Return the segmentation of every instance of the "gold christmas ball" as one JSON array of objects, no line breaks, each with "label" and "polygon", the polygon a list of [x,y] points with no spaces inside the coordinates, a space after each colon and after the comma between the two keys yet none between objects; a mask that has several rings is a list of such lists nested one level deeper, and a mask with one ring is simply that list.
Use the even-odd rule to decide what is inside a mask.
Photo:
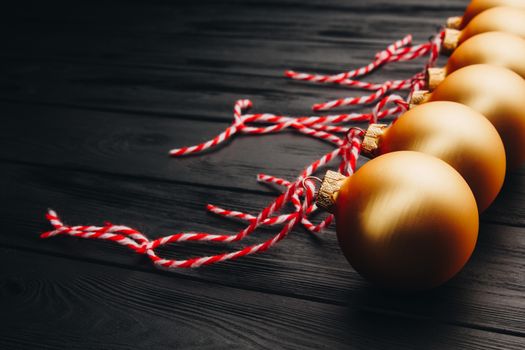
[{"label": "gold christmas ball", "polygon": [[449,165],[435,157],[418,152],[402,151],[384,154],[370,161],[343,182],[336,199],[335,208],[337,235],[341,249],[349,262],[361,275],[375,284],[385,288],[406,291],[416,291],[435,287],[447,281],[460,271],[473,252],[478,235],[478,211],[473,194],[462,176]]},{"label": "gold christmas ball", "polygon": [[472,0],[467,7],[465,11],[463,16],[457,17],[450,17],[447,21],[447,27],[457,29],[462,29],[476,16],[482,12],[487,10],[491,8],[504,6],[505,7],[512,7],[525,9],[525,1],[521,0]]},{"label": "gold christmas ball", "polygon": [[442,47],[443,53],[449,53],[453,51],[461,44],[473,36],[483,33],[495,31],[505,32],[517,35],[525,39],[525,9],[506,7],[495,7],[482,12],[473,18],[461,31],[453,29],[446,29]]},{"label": "gold christmas ball", "polygon": [[491,204],[498,194],[504,182],[506,168],[504,147],[500,137],[492,124],[482,115],[471,108],[455,102],[441,101],[419,105],[400,116],[395,123],[375,134],[375,149],[362,148],[373,156],[402,150],[422,152],[436,157],[446,162],[459,172],[469,185],[476,199],[479,212],[483,211]]},{"label": "gold christmas ball", "polygon": [[455,49],[449,58],[445,67],[441,68],[429,68],[427,71],[427,86],[431,91],[449,74],[463,67],[475,64],[488,64],[500,66],[507,68],[517,73],[523,78],[525,78],[525,39],[513,34],[502,32],[487,32],[472,37],[464,42]]},{"label": "gold christmas ball", "polygon": [[425,98],[426,102],[437,101],[454,101],[468,106],[482,114],[495,126],[504,144],[508,169],[512,169],[521,165],[525,160],[525,80],[515,73],[507,69],[492,65],[480,64],[464,67],[455,71],[449,75],[438,85],[436,89]]}]

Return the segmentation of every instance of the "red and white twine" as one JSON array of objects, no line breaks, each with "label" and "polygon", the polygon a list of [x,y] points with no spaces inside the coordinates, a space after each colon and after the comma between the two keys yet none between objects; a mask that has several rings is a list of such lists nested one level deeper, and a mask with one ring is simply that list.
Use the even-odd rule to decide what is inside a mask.
[{"label": "red and white twine", "polygon": [[417,89],[421,88],[423,82],[424,72],[418,73],[408,79],[402,80],[387,80],[381,84],[364,82],[350,79],[352,78],[362,76],[370,73],[383,65],[394,62],[411,60],[422,57],[429,54],[429,59],[425,68],[434,65],[438,57],[445,31],[441,31],[427,43],[414,46],[410,46],[413,38],[409,35],[387,47],[386,49],[376,54],[374,61],[367,65],[351,71],[333,75],[325,75],[302,73],[291,71],[286,71],[285,76],[292,79],[318,83],[329,83],[342,85],[348,87],[360,88],[366,90],[374,90],[372,94],[364,96],[343,98],[316,104],[311,107],[315,111],[323,111],[341,107],[369,104],[376,101],[384,96],[389,92],[409,89],[413,90],[415,84]]},{"label": "red and white twine", "polygon": [[[227,216],[238,217],[249,221],[248,226],[234,235],[220,235],[197,232],[191,232],[179,233],[151,240],[141,233],[127,226],[108,224],[104,226],[65,226],[52,209],[47,213],[47,218],[54,227],[54,230],[41,234],[42,239],[62,234],[83,238],[109,240],[125,246],[139,253],[147,255],[157,267],[166,268],[196,267],[237,258],[266,250],[284,238],[298,222],[305,222],[314,233],[327,225],[322,223],[319,228],[303,218],[315,210],[313,203],[315,188],[311,181],[304,181],[310,175],[340,154],[345,151],[345,147],[341,147],[326,154],[318,160],[307,167],[297,179],[287,187],[286,191],[256,216],[249,216],[243,213],[227,211],[216,207],[209,207],[212,211]],[[237,251],[204,257],[199,257],[181,260],[160,258],[155,252],[156,248],[165,244],[188,241],[235,242],[243,239],[262,225],[275,225],[284,224],[280,232],[270,239],[260,244],[252,245]],[[272,217],[274,213],[279,211],[290,200],[294,205],[295,209],[293,213],[280,216]],[[359,148],[360,143],[355,140],[351,143]],[[302,204],[299,199],[299,195],[303,197]],[[357,154],[358,150],[351,153]]]},{"label": "red and white twine", "polygon": [[[201,232],[181,232],[151,240],[144,234],[130,227],[108,223],[103,226],[69,226],[64,224],[54,210],[49,210],[46,216],[54,229],[40,235],[42,239],[61,235],[67,235],[81,238],[113,241],[149,258],[155,266],[166,269],[183,268],[192,268],[238,258],[267,250],[288,235],[298,223],[312,233],[320,232],[334,220],[333,215],[329,215],[318,224],[312,223],[309,217],[318,209],[314,202],[315,187],[309,177],[335,159],[340,158],[338,169],[343,175],[350,176],[355,170],[364,131],[358,128],[341,125],[350,122],[367,121],[374,124],[381,119],[398,115],[407,109],[407,102],[398,95],[386,95],[391,91],[406,89],[416,90],[422,87],[421,72],[407,80],[388,81],[378,84],[357,81],[351,79],[369,73],[387,63],[412,60],[430,53],[427,65],[433,65],[437,58],[443,35],[440,33],[429,43],[411,46],[412,37],[409,35],[376,54],[374,60],[366,66],[347,72],[331,76],[306,74],[289,71],[285,75],[293,79],[321,83],[331,83],[375,91],[370,96],[337,100],[315,105],[314,110],[324,110],[342,106],[366,104],[379,100],[370,113],[356,113],[332,115],[294,117],[271,114],[242,114],[252,106],[251,100],[238,100],[234,106],[233,123],[215,138],[194,146],[184,147],[171,150],[170,155],[176,157],[194,154],[211,149],[230,139],[237,133],[254,135],[281,132],[287,129],[292,129],[304,134],[333,144],[336,148],[306,167],[296,179],[292,182],[266,174],[258,174],[257,178],[259,182],[274,184],[285,188],[284,192],[259,213],[253,215],[208,204],[207,210],[218,215],[247,222],[247,226],[235,234],[213,234]],[[224,243],[241,241],[262,225],[267,226],[284,225],[276,235],[261,243],[228,253],[185,259],[167,259],[159,257],[155,251],[160,246],[188,241],[203,241]],[[293,206],[293,212],[278,214],[288,202]],[[252,126],[257,123],[266,124],[262,126]],[[337,136],[338,132],[345,137]]]}]

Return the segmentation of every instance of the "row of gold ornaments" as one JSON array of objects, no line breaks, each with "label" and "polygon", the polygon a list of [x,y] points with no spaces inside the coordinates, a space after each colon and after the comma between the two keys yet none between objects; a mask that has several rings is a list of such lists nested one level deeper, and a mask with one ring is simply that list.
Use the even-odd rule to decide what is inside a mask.
[{"label": "row of gold ornaments", "polygon": [[525,1],[473,0],[462,18],[448,21],[461,31],[448,29],[443,43],[445,51],[454,51],[445,68],[429,70],[428,79],[433,91],[414,95],[412,108],[401,116],[391,126],[374,124],[367,130],[362,147],[363,155],[373,158],[349,178],[330,171],[326,174],[318,194],[318,204],[336,215],[336,230],[341,249],[352,266],[363,276],[379,286],[400,290],[420,290],[439,286],[459,272],[472,254],[477,240],[479,220],[478,215],[490,205],[502,187],[506,170],[520,166],[525,158]]}]

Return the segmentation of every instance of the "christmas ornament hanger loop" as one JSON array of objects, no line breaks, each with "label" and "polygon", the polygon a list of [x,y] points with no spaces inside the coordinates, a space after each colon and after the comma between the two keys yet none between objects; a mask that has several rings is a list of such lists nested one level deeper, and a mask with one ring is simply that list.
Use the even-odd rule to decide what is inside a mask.
[{"label": "christmas ornament hanger loop", "polygon": [[307,186],[306,181],[311,180],[317,181],[320,185],[321,184],[323,180],[318,177],[314,176],[308,176],[304,178],[301,183],[304,190],[307,190]]},{"label": "christmas ornament hanger loop", "polygon": [[353,137],[357,136],[357,135],[361,136],[365,135],[366,132],[367,131],[359,127],[350,127],[345,136],[347,141],[351,143]]}]

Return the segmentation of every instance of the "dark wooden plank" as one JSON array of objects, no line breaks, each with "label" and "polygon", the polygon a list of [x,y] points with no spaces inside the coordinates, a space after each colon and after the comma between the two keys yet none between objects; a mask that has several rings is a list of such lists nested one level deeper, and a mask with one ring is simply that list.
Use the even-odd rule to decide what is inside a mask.
[{"label": "dark wooden plank", "polygon": [[[113,111],[163,115],[172,118],[211,119],[225,120],[235,101],[240,98],[251,98],[258,109],[265,112],[306,115],[312,114],[310,107],[315,103],[340,97],[364,95],[368,92],[331,86],[289,81],[281,76],[286,68],[292,68],[316,71],[320,61],[316,57],[334,56],[322,49],[317,51],[317,55],[307,55],[311,48],[303,47],[298,51],[301,58],[310,57],[309,62],[287,58],[283,59],[282,49],[277,48],[278,52],[272,52],[269,47],[265,50],[256,45],[257,49],[243,48],[251,56],[269,57],[264,62],[278,61],[268,68],[260,67],[260,63],[249,61],[242,63],[234,60],[222,65],[225,69],[217,69],[211,58],[199,59],[180,55],[184,63],[175,66],[136,64],[129,65],[107,61],[72,60],[41,58],[4,58],[0,70],[4,78],[0,83],[0,100],[40,103],[102,109]],[[367,79],[373,81],[381,82],[388,79],[407,78],[423,68],[423,60],[411,61],[384,68]],[[333,73],[365,65],[369,63],[375,52],[385,47],[379,46],[362,51],[363,44],[357,46],[345,48],[345,52],[361,52],[361,57],[336,58],[353,63],[343,65],[332,63],[325,64]],[[204,52],[197,52],[200,57],[215,56]],[[225,58],[238,56],[234,51]]]},{"label": "dark wooden plank", "polygon": [[[292,133],[248,137],[238,136],[226,147],[222,147],[207,155],[174,159],[168,156],[168,149],[202,142],[215,136],[230,124],[167,119],[144,115],[131,115],[36,106],[25,106],[1,103],[1,110],[6,119],[4,127],[4,137],[0,138],[0,157],[7,160],[34,162],[57,166],[67,166],[89,170],[150,177],[159,179],[206,184],[210,186],[227,186],[268,192],[267,187],[257,184],[255,176],[259,172],[268,172],[274,175],[293,179],[307,164],[331,150],[331,146],[323,142]],[[228,110],[223,116],[230,115]]]},{"label": "dark wooden plank", "polygon": [[[5,42],[1,57],[14,57],[26,59],[48,57],[59,59],[93,60],[110,64],[143,64],[192,69],[194,62],[199,69],[211,68],[233,72],[246,66],[252,74],[261,74],[274,64],[280,69],[307,62],[306,68],[317,68],[325,62],[329,62],[328,69],[342,69],[341,64],[352,64],[353,59],[368,60],[373,52],[408,32],[413,32],[418,40],[424,40],[446,16],[456,14],[465,4],[465,0],[440,3],[418,4],[412,1],[389,3],[382,1],[370,1],[366,3],[315,2],[256,2],[243,6],[238,3],[227,2],[195,3],[178,1],[176,7],[171,4],[133,4],[114,2],[106,5],[103,12],[91,2],[77,2],[74,7],[58,2],[49,2],[44,6],[38,3],[27,6],[21,0],[18,11],[11,11],[4,22],[11,30]],[[366,21],[362,21],[363,13],[369,14]]]},{"label": "dark wooden plank", "polygon": [[[258,75],[251,75],[214,72],[201,72],[196,69],[191,71],[186,68],[178,70],[163,70],[132,67],[98,66],[56,62],[39,62],[18,63],[11,61],[1,67],[0,74],[6,77],[0,84],[0,99],[9,101],[34,102],[127,112],[162,115],[173,118],[179,116],[194,120],[202,118],[211,119],[221,115],[223,120],[229,119],[234,102],[241,98],[253,99],[258,109],[274,113],[294,113],[311,114],[310,107],[317,102],[348,94],[348,89],[333,89],[286,81],[282,76],[282,69],[275,72],[273,77],[262,77]],[[295,104],[295,111],[287,107]],[[293,84],[293,89],[288,88]]]},{"label": "dark wooden plank", "polygon": [[[4,51],[3,78],[0,84],[0,98],[130,111],[153,112],[170,115],[175,113],[212,118],[220,111],[229,109],[234,100],[240,97],[254,98],[261,107],[271,106],[276,112],[307,113],[313,102],[349,95],[347,89],[330,89],[290,82],[280,78],[285,68],[339,71],[365,64],[391,40],[413,31],[418,40],[424,40],[435,31],[435,26],[444,18],[457,12],[465,1],[451,2],[448,7],[441,4],[417,5],[413,2],[390,5],[380,2],[347,6],[338,3],[301,5],[294,2],[276,3],[255,3],[248,6],[225,3],[203,5],[186,3],[177,7],[163,4],[146,7],[135,4],[123,8],[119,3],[106,6],[103,14],[89,2],[75,7],[66,6],[57,12],[56,6],[33,6],[6,20],[15,27]],[[397,69],[386,69],[371,78],[376,81],[409,76],[423,66],[420,61],[395,65]],[[370,14],[365,22],[361,19],[365,12]],[[248,75],[240,79],[237,74]]]},{"label": "dark wooden plank", "polygon": [[[518,335],[525,335],[525,325],[522,316],[525,311],[523,262],[525,255],[525,236],[523,228],[483,224],[476,253],[463,272],[451,282],[433,292],[404,297],[378,291],[364,282],[348,264],[340,252],[332,229],[317,238],[299,229],[276,247],[264,254],[195,270],[179,270],[173,275],[249,290],[260,291],[314,301],[412,318],[419,318]],[[211,232],[236,232],[241,226],[204,213],[204,204],[209,201],[232,208],[239,208],[253,212],[265,205],[267,198],[247,193],[232,193],[228,191],[111,176],[4,164],[0,179],[4,187],[2,201],[10,204],[2,210],[0,221],[2,229],[0,245],[125,267],[132,270],[154,271],[147,260],[111,243],[95,242],[70,238],[56,238],[44,241],[38,239],[38,233],[48,227],[42,218],[47,205],[57,209],[68,224],[97,224],[106,220],[135,227],[154,237],[183,230],[199,230]],[[161,253],[169,258],[217,253],[244,245],[239,244],[232,247],[202,243],[173,246]],[[260,242],[272,233],[264,230],[246,239],[246,244]]]},{"label": "dark wooden plank", "polygon": [[153,274],[35,254],[6,249],[0,249],[0,263],[13,266],[3,274],[0,284],[0,305],[2,309],[0,333],[0,346],[7,348],[27,349],[34,348],[60,348],[165,349],[221,348],[306,349],[318,348],[341,349],[381,348],[398,349],[521,349],[523,338],[471,329],[454,327],[418,320],[404,320],[397,317],[263,293],[242,291],[231,288],[185,280],[165,274]]},{"label": "dark wooden plank", "polygon": [[[9,24],[13,30],[12,35],[26,36],[32,44],[32,38],[28,34],[31,30],[27,25],[41,28],[36,37],[48,31],[66,35],[90,32],[91,38],[99,35],[102,39],[117,32],[177,35],[189,35],[193,34],[228,37],[278,39],[289,41],[292,37],[304,42],[315,41],[342,40],[362,31],[371,38],[382,39],[391,37],[404,28],[411,29],[418,35],[425,36],[420,30],[421,26],[429,23],[443,24],[443,18],[451,14],[460,14],[469,1],[461,0],[422,3],[414,0],[393,2],[372,0],[366,2],[314,1],[203,1],[196,3],[191,1],[165,2],[150,3],[146,6],[140,2],[115,1],[104,5],[104,12],[97,4],[90,1],[77,1],[74,6],[64,1],[50,1],[44,4],[32,1],[20,1],[11,6],[10,12],[3,19],[3,23]],[[365,14],[367,21],[362,20]]]},{"label": "dark wooden plank", "polygon": [[[271,189],[256,182],[255,175],[261,172],[292,179],[308,164],[330,150],[331,146],[304,136],[291,133],[250,137],[237,137],[226,146],[206,155],[174,159],[167,156],[168,150],[172,147],[194,144],[213,137],[229,124],[175,120],[150,116],[121,114],[93,111],[0,103],[3,115],[8,119],[3,125],[4,135],[0,140],[0,159],[78,169],[194,184],[208,187],[218,186],[233,189],[255,191],[261,193],[272,193]],[[522,204],[525,191],[525,179],[522,168],[518,173],[509,176],[503,193],[484,217],[487,221],[517,225],[525,225],[525,211]],[[360,165],[367,160],[361,157]]]}]

